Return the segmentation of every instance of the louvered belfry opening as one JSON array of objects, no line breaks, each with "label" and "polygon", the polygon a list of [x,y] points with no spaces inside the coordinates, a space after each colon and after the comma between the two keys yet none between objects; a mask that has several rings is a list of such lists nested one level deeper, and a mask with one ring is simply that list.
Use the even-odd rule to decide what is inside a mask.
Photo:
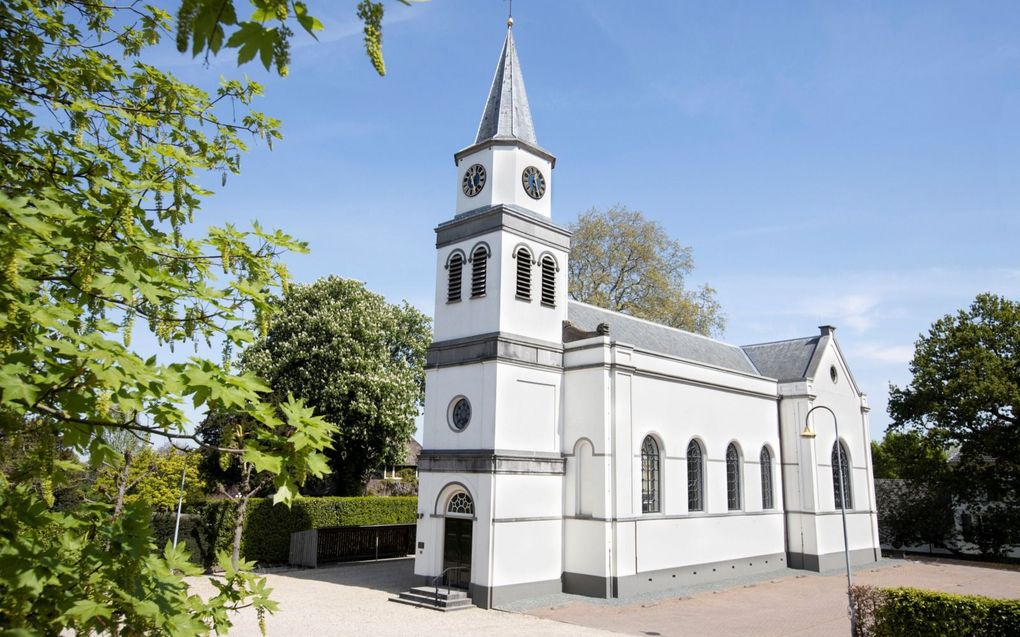
[{"label": "louvered belfry opening", "polygon": [[532,259],[530,251],[526,248],[522,248],[517,249],[516,256],[517,261],[516,280],[516,297],[523,300],[531,300],[531,277]]},{"label": "louvered belfry opening", "polygon": [[456,302],[461,300],[462,277],[463,265],[463,256],[458,252],[451,257],[448,264],[448,269],[449,273],[447,302]]},{"label": "louvered belfry opening", "polygon": [[554,260],[549,255],[542,258],[542,280],[541,305],[549,307],[555,307],[556,292],[555,287],[556,265]]},{"label": "louvered belfry opening", "polygon": [[485,247],[480,246],[474,250],[472,257],[472,280],[471,297],[477,297],[484,296],[486,292],[487,261],[488,253]]}]

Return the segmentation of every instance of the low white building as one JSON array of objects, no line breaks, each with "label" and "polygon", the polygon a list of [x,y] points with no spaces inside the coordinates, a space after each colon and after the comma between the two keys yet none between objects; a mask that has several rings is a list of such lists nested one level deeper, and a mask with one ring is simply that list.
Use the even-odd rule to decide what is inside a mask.
[{"label": "low white building", "polygon": [[812,415],[816,436],[802,436],[808,411],[817,405],[832,409],[840,427],[850,552],[855,563],[873,562],[880,556],[868,429],[868,407],[828,326],[805,338],[741,347],[568,300],[566,283],[571,234],[552,220],[551,199],[555,157],[537,144],[512,33],[508,30],[475,143],[454,155],[458,172],[456,214],[437,228],[435,339],[428,356],[415,572],[431,583],[436,577],[468,589],[475,604],[486,608],[518,598],[562,591],[610,598],[779,568],[829,569],[843,565],[839,477],[833,417],[821,410]]}]

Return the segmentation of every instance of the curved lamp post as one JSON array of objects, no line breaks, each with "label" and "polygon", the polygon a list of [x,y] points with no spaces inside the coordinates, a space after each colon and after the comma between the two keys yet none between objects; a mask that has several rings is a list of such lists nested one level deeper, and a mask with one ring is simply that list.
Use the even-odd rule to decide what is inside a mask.
[{"label": "curved lamp post", "polygon": [[805,428],[801,436],[807,438],[814,438],[815,434],[810,425],[810,416],[815,410],[822,409],[829,412],[832,416],[835,430],[838,467],[834,467],[834,471],[838,474],[840,491],[840,508],[842,519],[842,524],[847,580],[848,613],[851,625],[851,635],[856,636],[856,620],[851,593],[852,583],[852,576],[848,544],[848,537],[845,505],[847,492],[844,483],[842,467],[845,460],[838,430],[838,423],[836,415],[828,406],[818,405],[811,408],[805,416]]}]

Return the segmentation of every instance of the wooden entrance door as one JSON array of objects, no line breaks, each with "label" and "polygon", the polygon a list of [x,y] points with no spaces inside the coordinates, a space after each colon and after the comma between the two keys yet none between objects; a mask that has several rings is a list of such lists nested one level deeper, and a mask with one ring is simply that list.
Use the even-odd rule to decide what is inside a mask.
[{"label": "wooden entrance door", "polygon": [[444,583],[449,586],[467,589],[470,582],[471,572],[472,531],[473,521],[469,519],[446,517],[445,522],[443,569],[445,572]]}]

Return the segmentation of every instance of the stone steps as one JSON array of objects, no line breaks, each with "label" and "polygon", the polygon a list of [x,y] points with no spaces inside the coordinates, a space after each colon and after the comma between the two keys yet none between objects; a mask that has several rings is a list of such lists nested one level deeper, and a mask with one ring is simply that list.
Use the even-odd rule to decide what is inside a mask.
[{"label": "stone steps", "polygon": [[437,596],[435,587],[420,586],[401,593],[395,597],[391,597],[390,601],[424,608],[428,608],[445,612],[469,608],[474,605],[465,591],[440,587]]}]

